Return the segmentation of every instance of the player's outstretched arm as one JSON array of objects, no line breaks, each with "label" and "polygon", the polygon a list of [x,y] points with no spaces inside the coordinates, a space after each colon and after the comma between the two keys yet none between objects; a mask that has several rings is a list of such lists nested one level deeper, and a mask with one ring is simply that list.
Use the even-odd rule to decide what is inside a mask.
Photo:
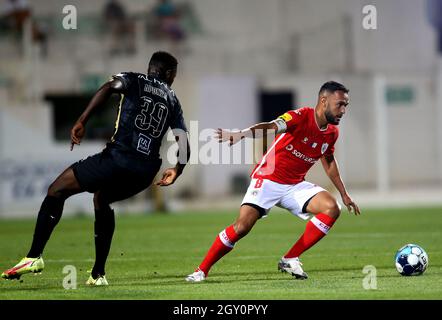
[{"label": "player's outstretched arm", "polygon": [[95,110],[102,106],[113,93],[122,93],[123,89],[123,84],[120,80],[116,79],[112,79],[103,85],[95,94],[84,111],[78,119],[71,130],[71,152],[75,144],[79,145],[85,133],[85,126],[91,115]]},{"label": "player's outstretched arm", "polygon": [[178,151],[177,156],[178,160],[176,166],[173,168],[169,168],[164,171],[162,177],[155,185],[162,186],[168,186],[174,183],[178,177],[182,174],[183,170],[190,158],[190,145],[187,137],[187,133],[181,132],[182,134],[175,135],[176,140],[178,144]]},{"label": "player's outstretched arm", "polygon": [[217,138],[219,143],[226,142],[224,141],[229,141],[229,146],[233,145],[239,141],[244,138],[261,138],[270,134],[274,134],[281,133],[277,124],[273,121],[271,122],[265,122],[256,124],[248,128],[243,130],[235,131],[224,129],[218,128],[215,133],[215,138]]},{"label": "player's outstretched arm", "polygon": [[324,155],[321,159],[322,164],[326,173],[332,182],[340,193],[343,203],[348,208],[349,212],[353,211],[355,215],[360,215],[360,210],[356,203],[352,199],[348,193],[345,187],[344,183],[342,179],[339,171],[339,167],[334,155]]}]

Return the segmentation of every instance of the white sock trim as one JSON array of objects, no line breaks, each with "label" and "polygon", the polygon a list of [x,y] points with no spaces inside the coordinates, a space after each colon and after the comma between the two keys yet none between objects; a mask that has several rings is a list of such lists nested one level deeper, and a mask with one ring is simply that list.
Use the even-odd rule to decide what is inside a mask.
[{"label": "white sock trim", "polygon": [[327,234],[329,232],[330,226],[327,225],[315,217],[313,217],[310,221],[322,232],[325,234]]},{"label": "white sock trim", "polygon": [[232,248],[234,247],[234,243],[232,243],[226,233],[226,231],[225,229],[219,233],[219,237],[223,244],[228,247]]}]

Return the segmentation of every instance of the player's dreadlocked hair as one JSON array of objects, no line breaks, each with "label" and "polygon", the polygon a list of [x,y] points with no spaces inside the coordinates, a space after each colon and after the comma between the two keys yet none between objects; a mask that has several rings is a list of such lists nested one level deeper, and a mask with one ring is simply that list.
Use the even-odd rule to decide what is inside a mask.
[{"label": "player's dreadlocked hair", "polygon": [[334,93],[336,91],[342,91],[346,93],[350,92],[349,91],[345,86],[340,83],[333,81],[328,81],[322,85],[319,91],[319,95],[326,91],[330,93]]},{"label": "player's dreadlocked hair", "polygon": [[177,63],[178,65],[177,59],[169,53],[167,52],[162,51],[158,51],[153,54],[150,60],[149,65],[149,70],[150,68],[154,68],[161,72],[162,73],[168,70],[173,70],[177,68]]}]

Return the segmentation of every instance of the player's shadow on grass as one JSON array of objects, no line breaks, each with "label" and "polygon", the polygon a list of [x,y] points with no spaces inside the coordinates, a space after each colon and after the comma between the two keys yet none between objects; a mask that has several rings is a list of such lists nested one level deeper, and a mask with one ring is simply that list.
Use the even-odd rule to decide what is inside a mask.
[{"label": "player's shadow on grass", "polygon": [[[202,283],[214,284],[218,284],[234,282],[265,281],[286,281],[292,279],[286,274],[284,275],[276,270],[273,272],[253,272],[252,276],[250,272],[222,273],[217,273],[213,277],[209,277],[208,280]],[[131,286],[161,285],[180,285],[184,284],[195,285],[194,283],[190,283],[185,280],[187,274],[177,275],[150,274],[145,276],[141,275],[134,277],[125,277],[124,286],[127,286],[129,282]],[[112,285],[119,285],[115,281]],[[281,279],[275,278],[281,275]]]},{"label": "player's shadow on grass", "polygon": [[[262,281],[289,281],[293,279],[292,275],[278,271],[275,267],[275,270],[255,272],[251,273],[247,271],[225,272],[215,272],[204,282],[215,284],[239,282]],[[147,276],[139,275],[135,277],[125,277],[125,285],[129,282],[134,286],[143,286],[147,284],[154,285],[173,285],[186,283],[185,278],[188,274],[176,275],[154,274],[148,274]],[[363,266],[359,267],[340,267],[324,269],[312,269],[308,271],[313,273],[321,272],[362,271]],[[349,274],[349,278],[354,277],[353,274]]]},{"label": "player's shadow on grass", "polygon": [[40,284],[38,285],[36,284],[32,286],[22,285],[24,284],[16,283],[18,284],[2,288],[3,291],[4,289],[4,292],[9,291],[21,291],[19,292],[27,291],[39,291],[58,290],[65,290],[61,285],[53,286],[49,286],[46,284]]},{"label": "player's shadow on grass", "polygon": [[[360,271],[362,274],[362,271],[365,265],[361,265],[363,266],[359,266],[355,267],[356,266],[348,267],[337,266],[334,268],[312,268],[305,271],[308,273],[315,272],[331,272],[350,271]],[[390,269],[390,267],[379,267],[376,269]]]}]

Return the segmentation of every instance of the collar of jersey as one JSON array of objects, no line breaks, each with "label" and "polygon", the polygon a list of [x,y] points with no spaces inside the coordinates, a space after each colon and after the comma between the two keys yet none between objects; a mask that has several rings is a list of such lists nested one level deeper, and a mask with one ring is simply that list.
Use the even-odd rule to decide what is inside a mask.
[{"label": "collar of jersey", "polygon": [[315,109],[313,109],[313,115],[316,126],[320,132],[326,132],[329,127],[329,124],[327,123],[326,127],[323,129],[320,128],[317,122],[316,118]]}]

